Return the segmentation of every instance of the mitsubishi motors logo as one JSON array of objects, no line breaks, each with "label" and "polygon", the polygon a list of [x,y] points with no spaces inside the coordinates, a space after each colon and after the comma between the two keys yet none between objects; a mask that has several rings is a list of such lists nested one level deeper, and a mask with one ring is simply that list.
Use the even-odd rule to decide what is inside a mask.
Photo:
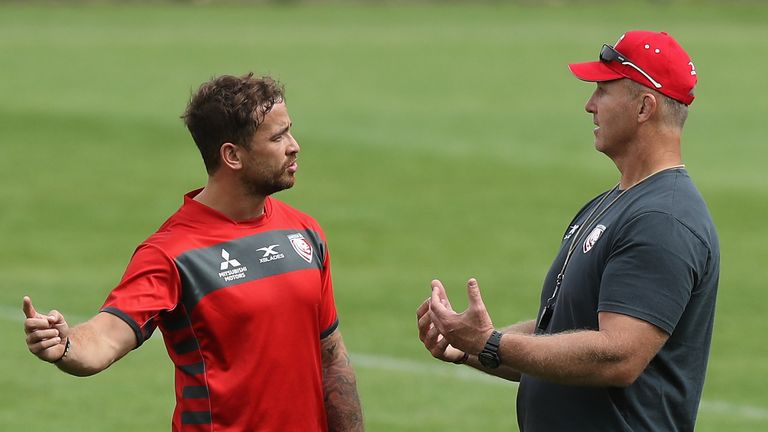
[{"label": "mitsubishi motors logo", "polygon": [[221,269],[218,270],[224,270],[228,269],[230,265],[233,267],[240,267],[240,261],[237,260],[233,258],[229,260],[229,253],[226,249],[222,249],[221,252],[221,257],[225,259],[223,263],[221,263]]},{"label": "mitsubishi motors logo", "polygon": [[241,265],[241,264],[236,258],[231,258],[229,252],[222,248],[221,252],[221,256],[224,261],[220,263],[220,268],[219,277],[228,282],[233,280],[245,278],[247,270],[247,267]]}]

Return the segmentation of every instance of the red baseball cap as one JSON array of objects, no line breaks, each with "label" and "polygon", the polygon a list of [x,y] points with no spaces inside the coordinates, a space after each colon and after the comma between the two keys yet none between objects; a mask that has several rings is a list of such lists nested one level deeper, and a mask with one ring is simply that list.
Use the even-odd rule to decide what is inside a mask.
[{"label": "red baseball cap", "polygon": [[681,46],[666,32],[630,31],[620,37],[615,46],[603,45],[600,54],[600,61],[569,64],[570,71],[579,79],[592,82],[613,80],[626,78],[653,89],[686,105],[690,105],[694,99],[693,90],[697,82],[697,77],[695,67],[689,56]]}]

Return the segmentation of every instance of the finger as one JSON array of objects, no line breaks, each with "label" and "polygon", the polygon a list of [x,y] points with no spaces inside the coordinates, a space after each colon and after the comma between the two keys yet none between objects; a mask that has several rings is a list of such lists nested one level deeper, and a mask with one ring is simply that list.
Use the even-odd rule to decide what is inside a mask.
[{"label": "finger", "polygon": [[69,332],[69,327],[64,317],[60,312],[56,310],[49,311],[48,321],[52,327],[56,328],[62,336],[66,336]]},{"label": "finger", "polygon": [[447,339],[443,336],[439,335],[436,341],[435,346],[435,351],[437,351],[442,355],[444,356],[446,350],[447,350],[449,343]]},{"label": "finger", "polygon": [[470,278],[467,284],[467,291],[469,303],[470,308],[479,309],[485,310],[485,306],[480,292],[479,286],[476,279]]},{"label": "finger", "polygon": [[68,327],[63,315],[59,311],[55,310],[51,310],[48,315],[47,318],[50,326],[54,327],[66,335],[66,330],[67,332]]},{"label": "finger", "polygon": [[452,307],[448,298],[447,293],[445,289],[440,280],[435,279],[431,283],[433,290],[437,289],[442,303],[448,310],[453,311]]},{"label": "finger", "polygon": [[426,313],[419,319],[418,324],[419,334],[420,340],[424,341],[427,333],[431,327],[434,327],[431,317],[429,313]]},{"label": "finger", "polygon": [[24,295],[23,300],[23,306],[22,308],[24,313],[27,318],[33,318],[37,317],[38,314],[32,304],[30,297]]},{"label": "finger", "polygon": [[432,300],[430,301],[431,305],[439,303],[442,307],[443,310],[447,311],[454,312],[447,295],[447,293],[443,285],[440,280],[436,279],[432,281]]},{"label": "finger", "polygon": [[29,334],[30,333],[37,330],[47,329],[51,328],[47,319],[43,317],[41,318],[26,318],[24,325],[25,333]]},{"label": "finger", "polygon": [[430,312],[434,321],[440,317],[445,315],[448,311],[447,307],[443,303],[441,300],[440,291],[439,287],[433,287],[432,294],[430,300]]},{"label": "finger", "polygon": [[434,357],[441,360],[446,360],[446,350],[448,346],[447,342],[444,338],[440,338],[432,347],[430,350],[431,355]]},{"label": "finger", "polygon": [[61,338],[55,336],[55,338],[44,340],[34,344],[28,345],[29,349],[32,353],[36,355],[40,355],[44,351],[61,343]]},{"label": "finger", "polygon": [[456,313],[448,310],[441,304],[439,299],[436,296],[430,300],[429,318],[435,328],[440,332],[444,333],[446,332],[445,323],[450,321],[452,315],[456,315]]},{"label": "finger", "polygon": [[429,308],[429,298],[426,298],[417,309],[416,313],[417,315],[417,319],[420,320],[420,318],[428,312]]},{"label": "finger", "polygon": [[57,337],[59,337],[59,331],[55,329],[45,329],[43,330],[38,330],[31,332],[27,335],[27,344],[33,344],[45,340]]},{"label": "finger", "polygon": [[429,328],[426,334],[424,341],[425,346],[431,351],[433,347],[437,344],[437,342],[441,337],[439,330],[433,326]]}]

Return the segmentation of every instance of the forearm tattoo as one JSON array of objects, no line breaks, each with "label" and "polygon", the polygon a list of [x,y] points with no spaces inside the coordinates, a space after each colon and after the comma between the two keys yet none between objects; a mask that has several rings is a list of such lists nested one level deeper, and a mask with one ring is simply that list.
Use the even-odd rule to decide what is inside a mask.
[{"label": "forearm tattoo", "polygon": [[324,399],[328,420],[329,432],[360,432],[364,431],[361,406],[357,390],[355,374],[352,368],[349,356],[338,335],[332,335],[327,338],[334,340],[323,341],[322,352]]}]

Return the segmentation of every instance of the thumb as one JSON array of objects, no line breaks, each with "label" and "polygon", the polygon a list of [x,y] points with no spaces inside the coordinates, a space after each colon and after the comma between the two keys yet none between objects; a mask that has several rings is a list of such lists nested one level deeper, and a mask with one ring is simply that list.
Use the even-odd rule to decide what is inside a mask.
[{"label": "thumb", "polygon": [[481,309],[485,309],[484,303],[482,299],[478,283],[475,278],[470,278],[467,283],[467,291],[469,303],[470,308]]},{"label": "thumb", "polygon": [[32,304],[30,297],[24,295],[23,300],[23,306],[22,308],[26,318],[34,318],[38,317],[38,313],[37,312]]}]

